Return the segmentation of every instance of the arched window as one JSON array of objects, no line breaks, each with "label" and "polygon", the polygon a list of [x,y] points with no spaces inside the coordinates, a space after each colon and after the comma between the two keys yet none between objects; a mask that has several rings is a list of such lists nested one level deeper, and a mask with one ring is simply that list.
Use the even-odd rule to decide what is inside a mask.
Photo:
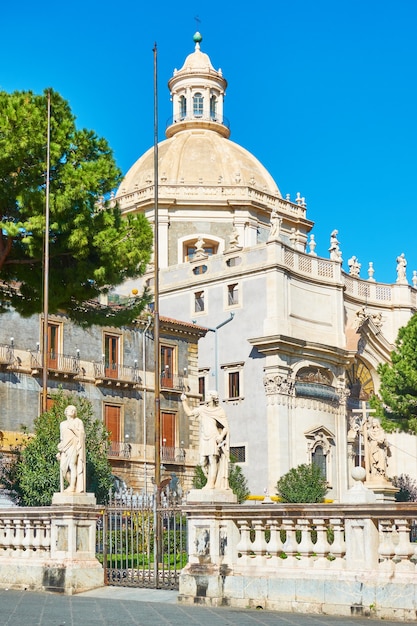
[{"label": "arched window", "polygon": [[214,120],[217,118],[217,100],[216,96],[212,95],[210,99],[210,118]]},{"label": "arched window", "polygon": [[[184,244],[184,261],[188,261],[193,260],[196,252],[196,240],[192,241],[189,241]],[[211,256],[217,253],[218,243],[213,241],[206,241],[206,239],[203,243],[203,248],[204,252],[207,256]]]},{"label": "arched window", "polygon": [[374,393],[374,386],[372,376],[366,365],[359,360],[355,360],[355,361],[346,372],[346,384],[350,392],[349,401],[351,403],[355,401],[368,401]]},{"label": "arched window", "polygon": [[193,112],[194,116],[201,117],[202,117],[203,113],[203,98],[202,94],[198,92],[194,94],[193,101]]},{"label": "arched window", "polygon": [[180,118],[182,119],[186,118],[187,112],[187,104],[185,96],[181,96],[180,99]]},{"label": "arched window", "polygon": [[320,468],[323,477],[327,479],[326,456],[324,453],[323,447],[319,445],[314,450],[312,453],[312,463],[316,465]]}]

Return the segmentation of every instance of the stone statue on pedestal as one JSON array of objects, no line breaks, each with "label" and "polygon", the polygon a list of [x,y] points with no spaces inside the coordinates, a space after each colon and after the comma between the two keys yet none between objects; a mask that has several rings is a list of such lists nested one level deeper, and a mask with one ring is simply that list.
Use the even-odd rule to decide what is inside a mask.
[{"label": "stone statue on pedestal", "polygon": [[330,237],[330,245],[329,249],[330,255],[330,259],[333,260],[337,261],[341,263],[342,261],[342,254],[340,248],[340,243],[337,238],[338,236],[338,230],[333,230]]},{"label": "stone statue on pedestal", "polygon": [[397,262],[397,283],[407,284],[406,272],[407,262],[407,261],[403,252],[402,254],[398,256],[396,260]]},{"label": "stone statue on pedestal", "polygon": [[389,445],[387,441],[385,432],[381,426],[379,419],[373,417],[370,428],[366,430],[367,446],[367,468],[372,480],[379,479],[387,480],[387,459],[389,452]]},{"label": "stone statue on pedestal", "polygon": [[[81,419],[77,417],[77,411],[75,406],[70,405],[66,407],[64,414],[67,419],[61,422],[60,427],[60,441],[58,445],[58,452],[56,456],[60,463],[60,493],[85,493],[86,489],[86,469],[85,436],[84,426]],[[65,489],[65,482],[69,485]]]},{"label": "stone statue on pedestal", "polygon": [[192,409],[189,407],[186,395],[182,394],[181,398],[184,410],[187,415],[200,418],[200,449],[201,465],[204,472],[207,477],[207,482],[203,490],[229,490],[228,474],[229,470],[229,427],[227,418],[225,412],[219,405],[219,397],[217,391],[209,391],[204,405]]},{"label": "stone statue on pedestal", "polygon": [[282,219],[279,215],[274,209],[271,214],[270,221],[270,230],[268,239],[271,240],[271,239],[275,239],[279,237],[281,227]]}]

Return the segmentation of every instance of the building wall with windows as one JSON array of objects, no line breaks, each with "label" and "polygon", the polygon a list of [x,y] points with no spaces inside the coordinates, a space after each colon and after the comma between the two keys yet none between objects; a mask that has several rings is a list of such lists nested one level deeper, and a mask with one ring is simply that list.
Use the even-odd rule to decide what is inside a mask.
[{"label": "building wall with windows", "polygon": [[[153,321],[151,315],[145,316],[130,327],[117,328],[96,326],[86,329],[76,326],[64,315],[51,315],[48,319],[48,398],[59,388],[82,395],[91,401],[95,416],[104,422],[109,432],[110,440],[109,456],[115,475],[123,479],[128,486],[151,489],[154,472],[155,444],[155,386]],[[160,389],[162,481],[168,479],[172,471],[176,473],[184,489],[190,488],[198,455],[198,426],[184,414],[180,400],[181,392],[186,391],[192,397],[198,397],[198,373],[197,354],[198,340],[206,331],[199,326],[161,317],[160,324],[161,370],[159,379]],[[22,426],[32,433],[34,421],[41,409],[43,358],[42,316],[23,319],[13,312],[2,314],[0,334],[0,451],[9,452],[12,446],[22,438]]]},{"label": "building wall with windows", "polygon": [[[274,492],[277,479],[297,464],[317,462],[326,473],[330,497],[338,500],[352,483],[350,473],[355,464],[363,461],[364,448],[358,433],[364,409],[369,409],[369,399],[378,386],[377,364],[388,361],[399,328],[406,324],[417,308],[416,287],[400,280],[391,286],[374,282],[372,272],[365,278],[343,272],[338,246],[332,233],[329,258],[317,257],[305,198],[283,196],[271,175],[253,155],[230,140],[230,127],[224,111],[226,80],[201,49],[201,34],[195,33],[195,47],[180,70],[175,70],[168,84],[174,112],[158,150],[159,257],[161,313],[210,329],[199,342],[198,387],[201,395],[216,386],[230,422],[232,447],[238,454],[253,493]],[[130,167],[116,195],[122,212],[140,211],[154,221],[154,152],[152,147]],[[389,477],[403,473],[417,475],[417,437],[394,434],[388,436],[391,447],[388,469]],[[121,294],[142,286],[139,280],[124,284]],[[192,99],[198,91],[201,106],[196,110]],[[152,284],[152,268],[144,280]],[[216,112],[212,105],[212,96],[216,101]]]}]

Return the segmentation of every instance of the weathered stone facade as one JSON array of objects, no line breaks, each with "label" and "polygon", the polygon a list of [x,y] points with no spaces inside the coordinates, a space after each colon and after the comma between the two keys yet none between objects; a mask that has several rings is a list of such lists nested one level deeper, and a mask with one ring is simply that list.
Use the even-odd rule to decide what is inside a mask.
[{"label": "weathered stone facade", "polygon": [[[53,329],[53,344],[48,355],[48,395],[59,388],[82,395],[91,401],[95,416],[104,421],[112,433],[110,457],[115,474],[136,490],[146,484],[151,489],[151,479],[154,474],[154,416],[155,410],[154,349],[152,316],[145,317],[129,328],[97,327],[86,329],[76,326],[64,315],[53,315],[48,318],[48,327]],[[198,401],[197,356],[197,341],[206,331],[200,327],[162,318],[160,322],[160,337],[161,351],[168,355],[160,381],[161,391],[161,457],[164,468],[161,478],[166,480],[174,470],[186,489],[191,485],[193,470],[198,458],[198,425],[189,422],[183,411],[179,398],[185,388],[194,402]],[[39,414],[41,406],[42,380],[42,318],[36,315],[24,320],[13,312],[3,314],[0,335],[0,428],[2,449],[8,451],[22,436],[22,426],[32,433],[34,420]],[[164,435],[164,428],[170,430]]]}]

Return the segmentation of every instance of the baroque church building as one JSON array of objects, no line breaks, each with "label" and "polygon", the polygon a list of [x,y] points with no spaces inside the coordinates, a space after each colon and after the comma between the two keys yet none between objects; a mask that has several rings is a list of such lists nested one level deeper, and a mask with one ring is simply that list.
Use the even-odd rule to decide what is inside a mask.
[{"label": "baroque church building", "polygon": [[[337,231],[331,232],[328,258],[317,257],[312,222],[308,217],[304,198],[283,196],[271,175],[253,155],[229,139],[230,129],[223,110],[227,81],[201,49],[202,35],[195,33],[195,49],[167,82],[174,111],[164,140],[158,144],[159,306],[162,315],[206,328],[206,334],[199,339],[198,378],[188,393],[190,402],[199,403],[209,389],[217,389],[230,423],[232,453],[242,466],[253,494],[274,493],[277,480],[293,466],[314,462],[321,466],[329,484],[328,497],[338,501],[352,484],[351,471],[355,465],[363,464],[367,453],[366,428],[372,426],[368,400],[378,388],[377,364],[389,361],[399,327],[405,325],[416,310],[416,288],[409,285],[399,259],[397,283],[388,285],[375,282],[371,265],[366,279],[360,278],[355,257],[349,260],[350,273],[344,273]],[[129,170],[116,195],[123,214],[142,212],[154,224],[154,148],[149,149]],[[417,473],[417,438],[406,434],[389,434],[387,477]],[[143,279],[124,284],[121,295],[154,283],[155,268],[151,265]],[[180,376],[178,359],[173,349],[162,364],[164,371]]]}]

